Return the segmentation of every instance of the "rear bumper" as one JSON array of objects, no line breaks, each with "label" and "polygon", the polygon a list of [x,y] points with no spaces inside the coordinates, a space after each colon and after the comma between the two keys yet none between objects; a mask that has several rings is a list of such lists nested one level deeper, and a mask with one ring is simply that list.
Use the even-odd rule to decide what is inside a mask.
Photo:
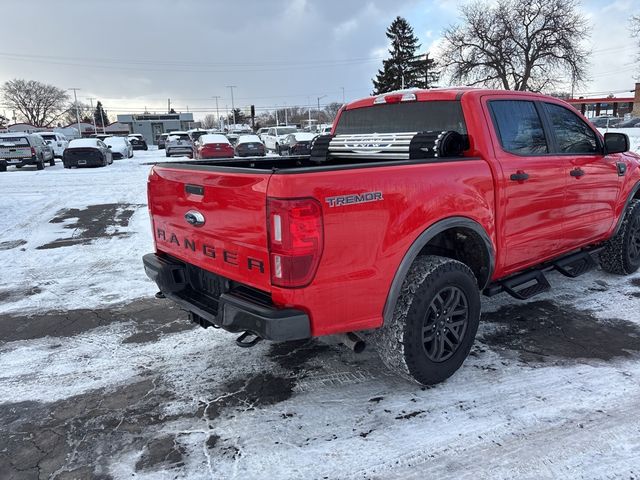
[{"label": "rear bumper", "polygon": [[187,154],[192,155],[193,153],[193,148],[191,147],[165,147],[166,152],[171,155],[174,154]]},{"label": "rear bumper", "polygon": [[0,158],[0,165],[7,166],[19,166],[36,165],[39,161],[34,157],[30,157],[26,158]]},{"label": "rear bumper", "polygon": [[194,320],[201,319],[208,323],[232,332],[249,331],[264,339],[277,341],[298,340],[311,337],[309,316],[302,311],[288,308],[281,309],[255,301],[248,297],[235,294],[231,291],[221,294],[215,305],[209,297],[197,293],[190,289],[184,264],[152,253],[143,257],[144,268],[148,277],[156,283],[163,294],[189,312]]}]

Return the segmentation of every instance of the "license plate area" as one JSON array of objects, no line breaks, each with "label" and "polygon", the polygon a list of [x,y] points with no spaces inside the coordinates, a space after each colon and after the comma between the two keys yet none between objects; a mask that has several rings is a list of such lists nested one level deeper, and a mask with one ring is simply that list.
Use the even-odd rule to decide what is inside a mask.
[{"label": "license plate area", "polygon": [[188,264],[186,265],[187,273],[187,277],[190,285],[193,290],[199,293],[207,296],[213,299],[218,300],[223,293],[227,293],[230,289],[230,281],[220,276],[195,266]]},{"label": "license plate area", "polygon": [[87,161],[86,163],[86,160],[78,160],[78,164],[81,165],[86,165]]}]

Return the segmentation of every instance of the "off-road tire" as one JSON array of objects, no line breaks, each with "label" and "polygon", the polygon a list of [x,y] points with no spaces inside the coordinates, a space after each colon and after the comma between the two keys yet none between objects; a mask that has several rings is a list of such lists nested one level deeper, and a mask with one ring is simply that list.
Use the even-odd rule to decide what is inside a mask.
[{"label": "off-road tire", "polygon": [[7,166],[3,164],[0,164],[0,172],[6,172],[7,170]]},{"label": "off-road tire", "polygon": [[49,166],[55,166],[55,158],[56,157],[52,158],[49,162]]},{"label": "off-road tire", "polygon": [[599,256],[601,268],[610,273],[622,275],[628,275],[637,271],[640,266],[640,224],[640,200],[632,200],[627,208],[621,225],[618,231],[612,238],[608,240],[603,251],[602,250]]},{"label": "off-road tire", "polygon": [[45,166],[43,158],[36,163],[36,169],[39,170],[44,170]]},{"label": "off-road tire", "polygon": [[[474,274],[465,264],[452,259],[436,256],[418,256],[412,265],[403,283],[395,308],[392,319],[372,335],[373,343],[384,364],[392,371],[409,380],[425,385],[440,383],[448,378],[458,370],[468,355],[477,331],[480,315],[480,298],[478,285]],[[423,326],[433,311],[430,308],[438,295],[452,287],[460,292],[466,303],[466,327],[456,348],[451,352],[450,357],[440,361],[434,361],[429,357],[423,344]],[[448,324],[449,318],[442,319]]]}]

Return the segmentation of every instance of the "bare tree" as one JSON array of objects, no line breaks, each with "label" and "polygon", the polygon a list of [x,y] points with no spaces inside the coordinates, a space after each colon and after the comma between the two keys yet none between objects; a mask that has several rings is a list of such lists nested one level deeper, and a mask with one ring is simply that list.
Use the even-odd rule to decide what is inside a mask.
[{"label": "bare tree", "polygon": [[327,104],[324,109],[325,115],[326,113],[327,120],[332,122],[335,118],[338,112],[342,106],[342,103],[334,102],[330,102],[332,103]]},{"label": "bare tree", "polygon": [[580,12],[577,0],[498,0],[494,7],[484,2],[474,2],[461,7],[463,24],[451,26],[444,31],[444,41],[441,61],[455,82],[461,82],[468,85],[483,85],[513,90],[547,90],[557,85],[563,78],[571,81],[573,85],[582,83],[586,79],[587,53],[581,46],[582,41],[588,37],[588,22]]},{"label": "bare tree", "polygon": [[629,29],[631,33],[632,37],[636,39],[636,44],[638,51],[637,50],[636,62],[640,65],[640,14],[632,16],[629,21]]},{"label": "bare tree", "polygon": [[39,127],[50,125],[62,115],[64,114],[68,96],[67,92],[57,87],[32,80],[14,79],[4,83],[0,90],[5,104],[8,108],[16,110],[20,115],[24,121]]},{"label": "bare tree", "polygon": [[[77,124],[76,107],[75,102],[70,102],[66,107],[65,111],[60,120],[67,125]],[[81,122],[92,123],[93,121],[93,111],[90,105],[79,101],[77,103],[79,117]]]},{"label": "bare tree", "polygon": [[216,116],[212,114],[207,114],[204,118],[202,122],[202,127],[205,129],[210,129],[219,128],[219,122]]}]

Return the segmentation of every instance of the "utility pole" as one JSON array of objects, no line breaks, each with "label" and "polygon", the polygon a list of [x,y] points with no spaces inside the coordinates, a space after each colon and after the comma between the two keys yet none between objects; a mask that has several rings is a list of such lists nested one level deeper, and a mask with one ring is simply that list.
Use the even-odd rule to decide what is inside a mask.
[{"label": "utility pole", "polygon": [[425,88],[428,89],[429,89],[429,53],[428,51],[425,55]]},{"label": "utility pole", "polygon": [[168,100],[168,108],[167,113],[169,114],[171,111],[171,101],[169,97]]},{"label": "utility pole", "polygon": [[216,102],[216,116],[218,127],[218,129],[221,129],[220,122],[219,110],[218,105],[218,99],[222,97],[218,96],[214,96],[211,98],[214,98]]},{"label": "utility pole", "polygon": [[234,98],[233,89],[236,88],[237,88],[237,86],[231,85],[226,87],[229,88],[231,92],[232,111],[233,121],[234,127],[236,123],[235,111],[234,102]]},{"label": "utility pole", "polygon": [[288,111],[286,101],[285,104],[285,125],[288,125]]},{"label": "utility pole", "polygon": [[310,97],[307,97],[308,101],[307,103],[308,109],[308,123],[309,129],[311,132],[311,106]]},{"label": "utility pole", "polygon": [[[91,109],[92,113],[93,124],[94,128],[94,134],[97,135],[97,129],[95,119],[95,112],[93,108],[93,102],[94,98],[92,97],[85,97],[90,100]],[[103,130],[104,128],[104,122],[103,124]]]},{"label": "utility pole", "polygon": [[103,105],[100,111],[101,120],[103,132],[104,135],[106,132],[105,127],[104,110]]},{"label": "utility pole", "polygon": [[80,138],[82,137],[82,133],[80,125],[80,120],[78,107],[77,96],[76,92],[81,89],[77,88],[70,88],[67,90],[72,90],[74,93],[74,98],[76,113],[77,120],[78,132],[80,136]]},{"label": "utility pole", "polygon": [[328,95],[325,95],[317,97],[317,103],[318,121],[318,127],[320,124],[320,100],[326,97]]},{"label": "utility pole", "polygon": [[342,103],[345,104],[345,88],[343,87],[341,87],[342,91]]}]

